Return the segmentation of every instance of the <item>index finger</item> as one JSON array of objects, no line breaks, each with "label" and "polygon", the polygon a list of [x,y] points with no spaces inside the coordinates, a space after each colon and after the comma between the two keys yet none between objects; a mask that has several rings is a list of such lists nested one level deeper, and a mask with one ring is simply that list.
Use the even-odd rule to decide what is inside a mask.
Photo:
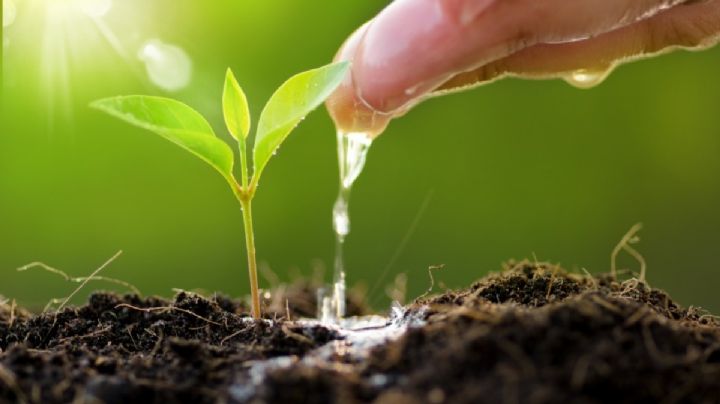
[{"label": "index finger", "polygon": [[459,72],[470,70],[537,43],[558,43],[579,40],[615,29],[647,17],[682,2],[680,0],[397,0],[383,10],[375,19],[351,36],[338,54],[337,58],[352,61],[351,76],[328,105],[334,118],[340,125],[347,116],[341,109],[352,105],[378,113],[390,114],[409,105]]}]

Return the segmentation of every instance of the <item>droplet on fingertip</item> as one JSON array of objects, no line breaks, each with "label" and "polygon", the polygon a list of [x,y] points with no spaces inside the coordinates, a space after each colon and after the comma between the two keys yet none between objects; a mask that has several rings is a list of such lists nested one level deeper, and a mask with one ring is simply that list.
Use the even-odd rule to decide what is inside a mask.
[{"label": "droplet on fingertip", "polygon": [[571,73],[563,78],[567,83],[577,88],[584,89],[588,89],[596,86],[602,83],[607,78],[611,71],[611,69],[579,69]]}]

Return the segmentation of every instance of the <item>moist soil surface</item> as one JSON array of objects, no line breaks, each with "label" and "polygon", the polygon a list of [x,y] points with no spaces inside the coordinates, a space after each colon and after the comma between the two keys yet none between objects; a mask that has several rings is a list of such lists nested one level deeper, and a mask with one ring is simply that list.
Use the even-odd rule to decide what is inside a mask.
[{"label": "moist soil surface", "polygon": [[[36,316],[5,302],[0,308],[0,402],[51,403],[203,402],[314,403],[337,402],[418,403],[681,402],[720,403],[720,321],[699,309],[679,307],[667,294],[633,278],[620,282],[609,276],[574,275],[554,266],[523,261],[506,265],[503,271],[483,278],[466,289],[420,298],[405,307],[396,307],[387,325],[368,326],[361,335],[386,335],[365,345],[358,333],[297,318],[315,314],[314,290],[306,285],[291,285],[270,293],[264,320],[251,320],[245,303],[218,296],[206,298],[183,291],[172,300],[105,293],[93,293],[86,305]],[[356,315],[365,313],[362,303],[350,304]]]}]

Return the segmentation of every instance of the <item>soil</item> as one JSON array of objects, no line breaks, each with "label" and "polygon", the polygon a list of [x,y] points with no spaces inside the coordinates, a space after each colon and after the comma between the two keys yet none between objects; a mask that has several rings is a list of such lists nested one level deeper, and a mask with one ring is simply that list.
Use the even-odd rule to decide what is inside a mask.
[{"label": "soil", "polygon": [[[681,308],[667,294],[633,278],[620,283],[609,276],[574,275],[554,266],[525,261],[509,264],[502,272],[487,276],[466,289],[421,298],[403,308],[395,308],[387,327],[376,325],[354,333],[297,318],[314,314],[314,290],[306,285],[288,286],[270,293],[266,320],[252,321],[244,303],[221,296],[203,297],[182,291],[173,300],[104,293],[93,294],[85,306],[34,316],[7,303],[0,306],[0,402],[54,403],[197,402],[343,403],[366,402],[388,403],[555,402],[681,402],[720,403],[720,321],[696,308]],[[395,330],[369,344],[360,343],[362,335],[375,335],[373,329]],[[363,304],[356,304],[353,310],[362,314]]]}]

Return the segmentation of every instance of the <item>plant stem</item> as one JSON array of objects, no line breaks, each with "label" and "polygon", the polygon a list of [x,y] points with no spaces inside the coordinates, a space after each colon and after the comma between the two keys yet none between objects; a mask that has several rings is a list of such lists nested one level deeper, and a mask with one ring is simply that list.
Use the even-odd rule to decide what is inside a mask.
[{"label": "plant stem", "polygon": [[247,150],[246,139],[242,139],[238,141],[239,146],[241,173],[241,181],[243,189],[247,190],[248,186],[248,166],[249,162],[247,160]]},{"label": "plant stem", "polygon": [[252,199],[254,195],[254,186],[249,186],[248,170],[247,149],[246,139],[238,139],[239,146],[241,173],[241,185],[236,183],[230,183],[242,208],[244,229],[247,253],[249,278],[251,291],[251,308],[253,318],[258,319],[261,317],[261,313],[257,274],[257,270],[252,215]]},{"label": "plant stem", "polygon": [[245,237],[247,253],[249,277],[251,290],[252,306],[252,315],[254,319],[259,319],[261,315],[257,273],[257,268],[255,252],[255,248],[253,228],[251,204],[251,197],[239,198],[242,208]]}]

